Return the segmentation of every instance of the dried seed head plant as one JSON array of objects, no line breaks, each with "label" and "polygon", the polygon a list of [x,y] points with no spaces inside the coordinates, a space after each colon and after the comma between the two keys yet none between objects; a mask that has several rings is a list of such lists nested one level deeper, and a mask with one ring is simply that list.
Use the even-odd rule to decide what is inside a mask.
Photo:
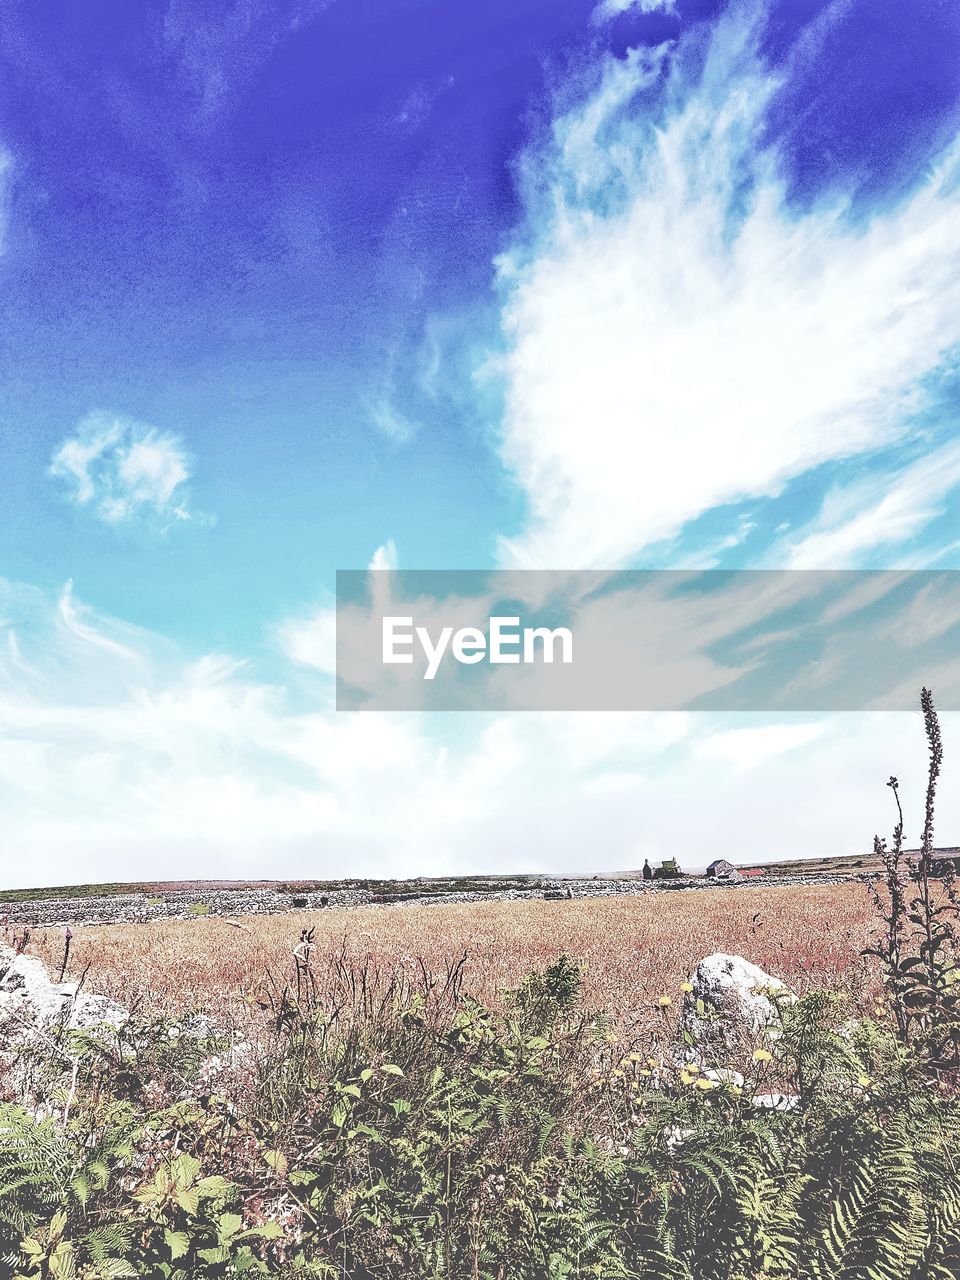
[{"label": "dried seed head plant", "polygon": [[960,991],[956,988],[960,973],[957,932],[958,908],[953,861],[948,858],[937,859],[934,843],[935,801],[943,760],[942,734],[931,691],[924,686],[919,697],[928,752],[928,766],[921,839],[918,853],[912,857],[904,853],[904,820],[898,780],[894,775],[886,783],[893,793],[898,815],[890,844],[875,835],[873,848],[884,864],[884,881],[871,887],[872,897],[885,925],[881,939],[864,952],[880,962],[900,1038],[904,1044],[921,1048],[928,1066],[935,1074],[955,1070],[960,1063]]}]

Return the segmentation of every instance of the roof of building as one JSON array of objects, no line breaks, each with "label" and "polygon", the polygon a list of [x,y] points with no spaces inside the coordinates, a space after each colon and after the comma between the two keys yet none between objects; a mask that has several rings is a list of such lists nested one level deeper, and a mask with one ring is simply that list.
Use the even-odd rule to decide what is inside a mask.
[{"label": "roof of building", "polygon": [[728,868],[732,870],[735,869],[734,865],[728,859],[720,858],[712,861],[707,868],[707,873],[709,874],[716,869],[724,869]]}]

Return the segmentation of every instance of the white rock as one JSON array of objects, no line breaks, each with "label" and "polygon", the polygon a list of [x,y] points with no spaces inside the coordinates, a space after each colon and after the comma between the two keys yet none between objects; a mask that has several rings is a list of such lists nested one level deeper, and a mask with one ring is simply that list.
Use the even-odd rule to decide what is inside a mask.
[{"label": "white rock", "polygon": [[742,1090],[745,1084],[745,1078],[742,1073],[730,1068],[721,1068],[719,1069],[704,1069],[699,1073],[703,1077],[719,1085],[731,1086]]},{"label": "white rock", "polygon": [[797,1095],[771,1093],[753,1095],[752,1104],[755,1108],[788,1112],[799,1109],[801,1098]]},{"label": "white rock", "polygon": [[752,1042],[765,1029],[775,1036],[779,1005],[795,1001],[796,997],[784,983],[740,956],[718,953],[702,959],[691,977],[692,991],[687,995],[680,1021],[680,1030],[687,1045],[687,1051],[697,1053],[707,1047],[723,1050]]},{"label": "white rock", "polygon": [[27,955],[17,955],[13,950],[0,944],[0,1046],[7,1050],[50,1042],[66,1031],[77,1030],[120,1029],[130,1018],[126,1009],[105,997],[79,991],[76,982],[53,983],[41,959]]},{"label": "white rock", "polygon": [[[49,1076],[34,1073],[29,1063],[41,1060],[65,1071],[75,1059],[64,1034],[70,1031],[81,1031],[100,1036],[111,1035],[129,1023],[129,1011],[106,997],[81,991],[74,982],[54,983],[41,960],[34,956],[20,955],[0,943],[0,1073],[9,1069],[12,1086],[24,1098],[45,1106],[42,1096],[49,1086]],[[227,1085],[252,1071],[255,1060],[254,1046],[243,1039],[230,1044],[224,1051],[207,1057],[199,1066],[196,1086],[208,1089]],[[209,1016],[197,1013],[168,1028],[168,1038],[204,1041],[224,1037],[225,1031]],[[126,1044],[120,1052],[135,1053],[133,1044]],[[24,1055],[23,1050],[41,1050]]]}]

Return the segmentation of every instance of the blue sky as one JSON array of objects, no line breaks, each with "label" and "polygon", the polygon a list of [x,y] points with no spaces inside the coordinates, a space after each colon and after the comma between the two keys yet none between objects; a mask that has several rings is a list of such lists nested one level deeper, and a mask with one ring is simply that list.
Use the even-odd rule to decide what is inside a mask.
[{"label": "blue sky", "polygon": [[[586,733],[600,754],[545,765],[535,729],[514,723],[348,725],[329,710],[329,597],[335,569],[398,559],[408,567],[955,567],[960,542],[956,362],[960,339],[960,15],[943,3],[661,4],[657,0],[572,2],[208,4],[172,0],[144,5],[9,3],[0,15],[0,140],[4,221],[0,259],[0,573],[5,581],[0,778],[5,847],[35,856],[36,878],[58,878],[66,848],[95,875],[113,875],[151,812],[185,864],[290,874],[343,851],[373,869],[429,870],[419,849],[432,831],[429,866],[487,865],[505,828],[533,833],[496,855],[503,863],[577,865],[586,831],[606,830],[611,864],[636,861],[637,776],[659,775],[669,757],[679,794],[706,781],[731,806],[739,793],[712,756],[697,756],[704,729],[661,728],[677,758],[633,718],[590,732],[570,721],[570,742]],[[825,739],[850,761],[856,723],[784,732],[815,777],[827,778]],[[795,840],[852,842],[853,827],[830,828],[842,806],[840,781],[822,826]],[[487,758],[502,737],[514,771],[534,770],[543,784],[512,787]],[[406,810],[419,797],[438,811],[426,830]],[[372,792],[383,797],[381,827],[360,819]],[[785,840],[773,807],[762,842]],[[237,854],[236,800],[251,835]],[[148,847],[142,872],[157,875],[157,849]],[[690,826],[691,858],[707,837]],[[655,854],[660,819],[646,815]],[[413,832],[388,855],[397,828]]]}]

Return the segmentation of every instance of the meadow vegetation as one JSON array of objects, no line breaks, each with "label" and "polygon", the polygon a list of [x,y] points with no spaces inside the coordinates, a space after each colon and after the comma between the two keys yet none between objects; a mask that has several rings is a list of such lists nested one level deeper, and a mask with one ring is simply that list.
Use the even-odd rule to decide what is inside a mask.
[{"label": "meadow vegetation", "polygon": [[[517,986],[529,971],[546,967],[564,952],[577,957],[583,971],[582,998],[586,1008],[603,1009],[627,1026],[645,1018],[659,994],[676,993],[699,958],[717,951],[740,952],[800,992],[823,987],[842,990],[868,1009],[876,988],[876,971],[860,959],[862,951],[878,937],[881,926],[862,884],[848,883],[630,896],[621,894],[559,901],[490,901],[467,904],[406,905],[243,917],[232,924],[219,917],[73,930],[69,974],[96,990],[152,1015],[201,1010],[219,1017],[237,1017],[262,1000],[264,990],[284,982],[302,928],[312,929],[319,982],[329,961],[341,957],[388,981],[395,971],[442,973],[465,953],[463,991],[496,1007],[504,989]],[[35,932],[30,946],[58,973],[63,958],[63,931]]]},{"label": "meadow vegetation", "polygon": [[[269,1276],[301,1280],[781,1280],[954,1280],[960,1272],[960,1129],[957,905],[952,884],[933,875],[933,809],[942,753],[933,702],[923,692],[931,767],[919,861],[903,858],[903,821],[875,849],[884,874],[871,904],[837,889],[791,891],[764,923],[765,890],[684,897],[358,912],[349,936],[331,912],[290,945],[290,922],[277,918],[240,930],[210,919],[84,937],[76,958],[97,986],[140,996],[134,1021],[113,1035],[85,1034],[20,1055],[9,1074],[10,1097],[0,1108],[0,1262],[17,1280]],[[775,1021],[745,1042],[693,1041],[676,1025],[687,969],[718,947],[744,952],[801,989],[799,1001],[777,1000]],[[183,1035],[183,1010],[210,997],[219,981],[218,1019],[197,1035]]]}]

